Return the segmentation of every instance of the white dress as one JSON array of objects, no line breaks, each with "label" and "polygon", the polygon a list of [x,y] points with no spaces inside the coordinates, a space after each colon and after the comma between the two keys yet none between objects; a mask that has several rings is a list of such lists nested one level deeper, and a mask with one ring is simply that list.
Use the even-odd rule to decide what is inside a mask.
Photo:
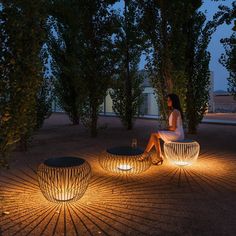
[{"label": "white dress", "polygon": [[[158,131],[159,134],[161,138],[164,142],[168,142],[182,140],[184,139],[184,133],[182,121],[181,115],[179,111],[177,110],[179,114],[177,118],[177,126],[175,131]],[[172,126],[173,118],[173,112],[172,112],[169,117],[169,126]]]}]

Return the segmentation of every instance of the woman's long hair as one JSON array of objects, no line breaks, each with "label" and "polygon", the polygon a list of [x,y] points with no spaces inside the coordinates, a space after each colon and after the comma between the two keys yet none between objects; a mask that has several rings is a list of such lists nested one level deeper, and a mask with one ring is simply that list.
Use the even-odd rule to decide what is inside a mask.
[{"label": "woman's long hair", "polygon": [[168,97],[171,99],[172,103],[172,109],[176,109],[180,111],[179,112],[181,113],[182,120],[184,119],[183,112],[181,107],[180,100],[178,96],[179,95],[177,95],[173,93],[169,94],[168,94],[167,98]]}]

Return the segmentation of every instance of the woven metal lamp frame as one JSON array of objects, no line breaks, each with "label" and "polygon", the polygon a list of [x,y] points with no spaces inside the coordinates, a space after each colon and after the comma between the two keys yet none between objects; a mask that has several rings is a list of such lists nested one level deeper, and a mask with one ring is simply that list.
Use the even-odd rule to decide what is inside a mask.
[{"label": "woven metal lamp frame", "polygon": [[186,166],[191,165],[197,160],[199,153],[200,149],[200,145],[195,141],[181,142],[183,141],[176,141],[178,142],[174,142],[164,143],[164,150],[166,158],[171,162],[179,166]]},{"label": "woven metal lamp frame", "polygon": [[117,155],[106,152],[103,152],[100,157],[99,160],[101,167],[107,171],[120,174],[137,174],[146,171],[151,165],[151,159],[150,155],[146,158],[140,162],[140,158],[142,157],[142,154],[140,155],[126,156],[128,155]]},{"label": "woven metal lamp frame", "polygon": [[65,202],[69,202],[76,201],[81,198],[84,194],[88,186],[91,175],[91,168],[88,162],[84,161],[83,164],[69,167],[54,167],[48,166],[43,163],[38,167],[37,173],[39,186],[42,192],[46,199],[52,202],[58,202],[56,203]]}]

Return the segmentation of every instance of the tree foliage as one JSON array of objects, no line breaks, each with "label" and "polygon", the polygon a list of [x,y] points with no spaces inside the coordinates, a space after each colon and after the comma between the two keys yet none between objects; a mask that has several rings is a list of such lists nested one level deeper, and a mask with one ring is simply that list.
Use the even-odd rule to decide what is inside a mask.
[{"label": "tree foliage", "polygon": [[[234,32],[231,36],[230,38],[225,38],[221,40],[222,45],[223,44],[225,51],[225,53],[221,55],[220,62],[228,71],[229,73],[229,77],[227,78],[228,82],[228,90],[234,97],[236,100],[236,33]],[[219,6],[219,11],[214,15],[214,19],[218,22],[218,26],[225,23],[229,25],[234,19],[234,25],[232,29],[234,31],[236,31],[236,19],[235,21],[236,15],[236,3],[234,0],[232,3],[232,7],[230,7],[223,5]]]},{"label": "tree foliage", "polygon": [[79,124],[80,117],[82,113],[82,108],[87,94],[81,75],[80,61],[81,59],[80,51],[81,47],[79,36],[80,27],[79,22],[79,3],[73,0],[63,1],[65,0],[56,0],[51,3],[50,8],[50,16],[47,22],[47,28],[48,36],[47,45],[49,53],[52,57],[51,64],[52,72],[55,79],[55,95],[58,99],[60,106],[65,110],[73,124]]},{"label": "tree foliage", "polygon": [[[140,5],[143,10],[143,28],[146,33],[146,49],[148,60],[147,67],[149,71],[149,75],[152,79],[152,83],[157,95],[157,101],[159,105],[161,113],[164,119],[167,119],[168,113],[166,103],[166,97],[168,93],[174,92],[180,95],[180,98],[183,104],[184,102],[186,91],[187,80],[185,72],[186,66],[186,54],[187,38],[185,30],[186,24],[187,23],[188,7],[186,2],[176,0],[168,2],[160,0],[162,1],[140,1]],[[185,14],[181,14],[184,10]]]},{"label": "tree foliage", "polygon": [[142,30],[140,26],[141,13],[136,0],[130,0],[124,2],[124,8],[123,15],[117,16],[118,30],[116,34],[114,42],[115,46],[116,68],[116,76],[114,76],[112,90],[110,94],[113,101],[113,109],[117,115],[119,115],[124,126],[129,130],[133,128],[134,117],[138,114],[138,110],[140,105],[142,101],[142,90],[143,90],[141,86],[144,78],[138,73],[138,69],[140,61],[141,54],[143,49],[143,37]]},{"label": "tree foliage", "polygon": [[35,130],[37,130],[41,128],[44,122],[44,120],[50,116],[52,111],[52,105],[53,91],[50,78],[46,78],[48,77],[44,78],[41,86],[37,94],[36,101],[36,123]]},{"label": "tree foliage", "polygon": [[228,86],[229,86],[228,90],[234,97],[236,100],[236,33],[233,33],[231,37],[230,38],[222,39],[221,42],[223,43],[225,51],[225,53],[221,55],[220,62],[228,71],[229,73],[229,77],[227,78],[228,82]]},{"label": "tree foliage", "polygon": [[113,12],[109,8],[116,1],[104,1],[98,0],[94,1],[56,0],[53,4],[49,27],[50,36],[49,41],[49,49],[53,59],[53,69],[56,80],[56,93],[63,108],[69,115],[74,123],[78,123],[79,117],[90,130],[91,136],[97,136],[97,124],[99,108],[102,103],[108,89],[113,71],[113,65],[111,57],[112,47]]},{"label": "tree foliage", "polygon": [[79,54],[80,58],[80,62],[79,66],[81,71],[80,73],[87,92],[88,93],[84,110],[85,115],[83,120],[86,121],[86,125],[90,128],[90,133],[92,137],[97,136],[97,125],[99,109],[100,105],[103,103],[107,90],[110,86],[112,77],[114,73],[114,67],[112,57],[113,50],[112,37],[114,26],[114,13],[110,7],[116,1],[109,1],[93,0],[85,1],[79,1],[79,10],[78,14],[79,20],[79,42],[81,46]]},{"label": "tree foliage", "polygon": [[217,25],[215,21],[206,22],[206,17],[203,13],[199,12],[194,12],[193,17],[189,22],[188,35],[188,42],[187,52],[188,50],[186,73],[187,73],[188,81],[186,99],[186,116],[188,124],[188,129],[189,133],[196,133],[198,124],[200,123],[207,109],[209,97],[210,81],[210,72],[209,70],[210,54],[207,50],[212,34],[215,32]]},{"label": "tree foliage", "polygon": [[0,64],[0,124],[0,165],[6,165],[6,158],[16,142],[21,141],[25,146],[35,127],[37,119],[36,108],[36,99],[38,91],[41,86],[43,77],[42,70],[42,65],[40,55],[44,37],[43,22],[44,19],[43,8],[44,1],[34,1],[30,0],[12,1],[2,0],[2,8],[0,14],[0,35],[1,39]]},{"label": "tree foliage", "polygon": [[207,49],[211,36],[217,25],[213,22],[206,23],[205,15],[198,11],[202,4],[202,0],[194,1],[183,0],[167,1],[159,0],[161,1],[140,1],[140,5],[144,8],[143,26],[147,36],[147,52],[149,56],[149,62],[147,66],[150,72],[153,86],[157,94],[157,98],[161,112],[166,120],[168,113],[166,105],[166,95],[173,92],[179,95],[187,119],[188,129],[190,133],[196,132],[197,126],[201,120],[206,109],[206,105],[208,101],[209,81],[209,64],[210,56]]}]

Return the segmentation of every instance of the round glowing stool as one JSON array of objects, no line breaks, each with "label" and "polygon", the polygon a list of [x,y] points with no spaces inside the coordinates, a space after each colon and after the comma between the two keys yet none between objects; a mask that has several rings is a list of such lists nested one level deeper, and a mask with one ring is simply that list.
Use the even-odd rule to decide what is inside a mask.
[{"label": "round glowing stool", "polygon": [[197,159],[199,154],[200,149],[200,145],[195,141],[193,140],[189,140],[185,139],[187,140],[175,141],[173,141],[164,143],[164,152],[167,159],[171,162],[179,166],[188,166],[193,164]]},{"label": "round glowing stool", "polygon": [[84,159],[75,157],[61,157],[57,158],[51,158],[44,161],[45,162],[39,165],[37,173],[39,186],[43,194],[47,200],[54,202],[68,202],[75,201],[81,198],[85,192],[88,186],[91,173],[91,168],[89,164]]},{"label": "round glowing stool", "polygon": [[122,174],[137,174],[142,172],[148,169],[151,165],[151,157],[149,156],[140,162],[142,156],[144,152],[144,150],[140,148],[133,148],[128,146],[125,146],[121,147],[115,147],[108,149],[100,156],[99,160],[100,164],[103,168],[104,169],[110,172]]}]

